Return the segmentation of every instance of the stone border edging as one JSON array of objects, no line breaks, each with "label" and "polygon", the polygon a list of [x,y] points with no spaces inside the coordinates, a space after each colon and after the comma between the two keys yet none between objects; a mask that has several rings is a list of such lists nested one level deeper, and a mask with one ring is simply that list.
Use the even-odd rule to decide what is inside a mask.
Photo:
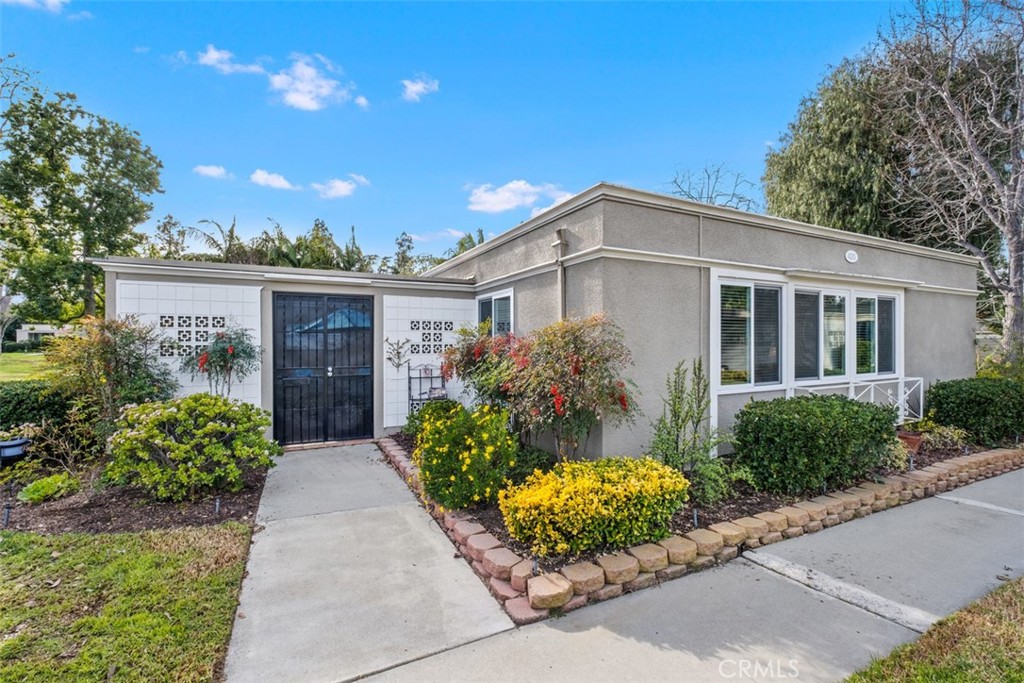
[{"label": "stone border edging", "polygon": [[394,440],[386,437],[376,442],[388,461],[400,474],[515,623],[521,626],[609,599],[732,560],[744,549],[754,549],[790,538],[794,538],[983,479],[1024,467],[1024,449],[998,449],[952,458],[921,469],[886,477],[768,511],[699,529],[596,558],[595,562],[580,562],[563,567],[557,572],[535,574],[534,562],[512,552],[465,511],[443,512],[423,495],[416,465]]}]

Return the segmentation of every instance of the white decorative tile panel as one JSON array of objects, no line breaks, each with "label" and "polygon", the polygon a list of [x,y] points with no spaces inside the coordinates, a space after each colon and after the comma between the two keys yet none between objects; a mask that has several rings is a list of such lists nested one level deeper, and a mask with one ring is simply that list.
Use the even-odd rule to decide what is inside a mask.
[{"label": "white decorative tile panel", "polygon": [[[208,391],[210,387],[203,376],[192,378],[179,370],[182,355],[199,353],[216,332],[229,324],[236,324],[248,330],[257,345],[261,345],[260,304],[261,287],[249,286],[218,286],[175,283],[156,284],[118,280],[116,290],[116,308],[118,315],[136,315],[142,323],[155,325],[167,341],[161,345],[160,353],[167,365],[174,370],[180,384],[179,396]],[[231,397],[261,406],[261,384],[260,373],[269,369],[263,368],[233,386]],[[264,353],[263,363],[270,362]]]},{"label": "white decorative tile panel", "polygon": [[[387,345],[380,354],[384,364],[384,429],[403,426],[408,416],[409,394],[408,368],[429,365],[440,369],[442,351],[455,342],[455,332],[462,326],[475,324],[476,305],[474,300],[437,297],[394,296],[386,295],[383,299],[384,322],[383,337],[393,342],[408,340],[406,359],[410,362],[398,370],[387,362]],[[463,386],[457,379],[447,385],[448,398],[462,399]],[[418,390],[414,383],[414,393]]]}]

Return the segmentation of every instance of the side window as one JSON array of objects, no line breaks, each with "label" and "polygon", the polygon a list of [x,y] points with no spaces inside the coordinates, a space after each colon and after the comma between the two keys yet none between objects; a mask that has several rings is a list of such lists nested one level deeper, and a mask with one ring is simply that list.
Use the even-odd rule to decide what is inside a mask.
[{"label": "side window", "polygon": [[721,385],[776,384],[781,382],[781,289],[776,287],[723,284],[720,291],[720,356],[721,360],[720,377]]},{"label": "side window", "polygon": [[482,298],[478,300],[478,322],[491,321],[491,332],[492,336],[512,333],[512,294],[503,294],[498,296]]}]

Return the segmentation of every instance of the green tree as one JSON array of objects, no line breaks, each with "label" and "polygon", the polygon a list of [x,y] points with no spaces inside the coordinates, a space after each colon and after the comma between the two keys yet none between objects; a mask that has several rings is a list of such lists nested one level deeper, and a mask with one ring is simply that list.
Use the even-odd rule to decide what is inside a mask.
[{"label": "green tree", "polygon": [[1004,353],[1012,355],[1024,348],[1024,93],[1024,10],[1010,2],[931,3],[919,0],[909,12],[895,18],[864,57],[842,62],[801,105],[780,146],[768,152],[763,182],[769,214],[935,247],[950,248],[977,256],[982,266],[979,318],[1002,329]]},{"label": "green tree", "polygon": [[148,235],[145,243],[141,249],[142,255],[148,258],[159,259],[182,260],[188,257],[187,241],[189,229],[181,224],[179,220],[168,214],[158,222],[152,235]]},{"label": "green tree", "polygon": [[32,318],[56,319],[95,314],[99,303],[98,268],[87,261],[94,257],[132,254],[145,238],[133,229],[147,218],[152,206],[145,198],[161,190],[159,179],[161,163],[134,131],[82,109],[73,93],[58,93],[50,98],[35,90],[25,97],[12,102],[4,112],[2,148],[5,154],[0,163],[0,193],[5,199],[5,219],[0,222],[0,240],[14,249],[12,289],[28,298],[23,307]]},{"label": "green tree", "polygon": [[255,265],[265,265],[265,251],[258,249],[253,249],[252,245],[241,238],[238,232],[236,219],[233,217],[231,225],[226,228],[217,221],[210,219],[199,220],[199,226],[186,228],[189,236],[198,239],[211,253],[199,255],[202,260],[210,260],[227,263]]},{"label": "green tree", "polygon": [[308,234],[298,236],[295,240],[295,250],[300,256],[299,260],[302,265],[298,267],[324,269],[339,269],[342,255],[342,250],[335,241],[333,235],[323,220],[316,218]]},{"label": "green tree", "polygon": [[879,90],[879,80],[865,60],[845,60],[822,81],[814,93],[801,101],[795,122],[790,123],[778,146],[767,153],[762,181],[768,214],[853,232],[903,240],[909,235],[906,226],[901,223],[893,201],[892,182],[897,169],[908,164],[905,155],[896,142],[893,121],[881,115],[874,106]]},{"label": "green tree", "polygon": [[475,235],[470,232],[465,233],[456,243],[455,247],[445,252],[445,259],[449,259],[466,252],[475,247],[484,243],[485,237],[482,229],[478,228]]},{"label": "green tree", "polygon": [[351,226],[350,238],[342,249],[339,264],[341,270],[353,272],[373,272],[377,261],[378,257],[374,255],[365,255],[357,242],[355,234],[355,227]]}]

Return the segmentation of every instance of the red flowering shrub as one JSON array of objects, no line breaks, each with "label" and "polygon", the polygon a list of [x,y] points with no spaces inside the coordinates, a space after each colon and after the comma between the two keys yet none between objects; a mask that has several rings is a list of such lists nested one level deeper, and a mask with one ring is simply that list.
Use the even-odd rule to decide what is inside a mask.
[{"label": "red flowering shrub", "polygon": [[478,401],[507,407],[515,424],[523,434],[551,432],[555,439],[559,457],[564,460],[575,455],[599,420],[613,424],[633,418],[634,404],[630,389],[620,375],[632,361],[619,328],[601,314],[587,318],[563,320],[522,338],[507,336],[491,337],[487,322],[475,329],[465,328],[459,331],[457,343],[445,352],[442,370],[446,377],[458,376],[473,390]]},{"label": "red flowering shrub", "polygon": [[180,368],[192,376],[206,375],[212,394],[227,397],[230,393],[233,381],[242,379],[258,369],[260,365],[261,348],[254,343],[248,331],[236,326],[230,326],[224,330],[216,333],[210,343],[198,355],[184,357]]},{"label": "red flowering shrub", "polygon": [[447,381],[457,375],[473,392],[478,403],[508,407],[512,376],[515,367],[512,352],[518,342],[512,334],[492,337],[490,333],[490,321],[473,328],[465,327],[457,330],[456,343],[443,353],[442,374]]},{"label": "red flowering shrub", "polygon": [[553,433],[560,459],[565,460],[576,455],[580,446],[584,445],[593,427],[600,421],[613,425],[632,419],[635,411],[631,389],[621,375],[631,361],[631,356],[622,339],[621,330],[602,314],[581,319],[567,319],[541,329],[531,335],[525,356],[528,360],[522,369],[517,368],[512,377],[511,406],[522,427],[528,431]]}]

